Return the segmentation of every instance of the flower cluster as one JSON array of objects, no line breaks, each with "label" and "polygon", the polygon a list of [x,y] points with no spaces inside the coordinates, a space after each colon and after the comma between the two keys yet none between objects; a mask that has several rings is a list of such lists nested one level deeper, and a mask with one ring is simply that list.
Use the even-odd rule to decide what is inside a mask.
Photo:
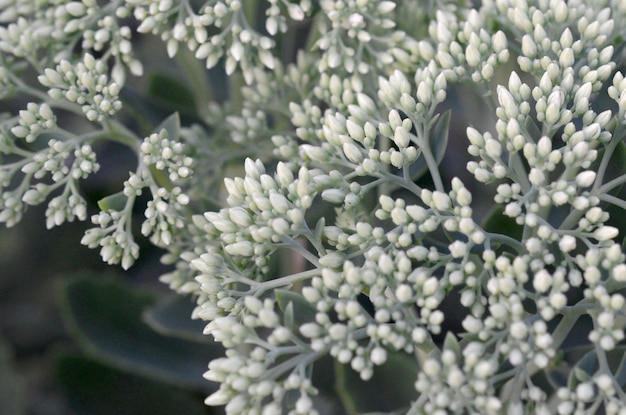
[{"label": "flower cluster", "polygon": [[[225,356],[211,362],[204,377],[220,385],[205,403],[224,406],[228,414],[317,414],[333,399],[349,411],[418,414],[620,414],[626,411],[624,348],[626,265],[624,212],[626,96],[623,48],[626,8],[621,1],[603,0],[591,6],[580,0],[488,0],[475,9],[460,1],[319,1],[209,1],[125,0],[101,6],[87,0],[48,7],[36,15],[41,28],[22,38],[33,1],[21,8],[9,7],[0,18],[12,22],[0,31],[0,82],[38,101],[1,120],[0,151],[10,156],[0,167],[0,221],[15,225],[26,204],[42,204],[58,187],[64,190],[48,203],[48,226],[86,216],[86,201],[80,196],[78,181],[99,170],[92,142],[115,139],[136,153],[137,163],[119,193],[103,198],[82,243],[100,249],[104,261],[130,267],[140,254],[132,232],[133,212],[144,191],[149,193],[139,231],[166,252],[161,261],[174,267],[160,279],[181,295],[191,295],[198,304],[192,317],[206,321],[205,332],[226,348]],[[159,35],[170,58],[179,59],[192,79],[199,68],[177,49],[183,43],[203,67],[225,74],[231,99],[224,103],[207,91],[190,92],[203,106],[188,117],[170,116],[160,126],[137,132],[150,116],[131,123],[121,116],[124,68],[137,75],[142,67],[131,54],[131,30],[117,20],[135,18],[138,33]],[[411,397],[389,388],[394,407],[376,406],[362,397],[357,386],[390,372],[411,384]],[[65,36],[81,30],[81,55],[58,51],[42,65],[36,58],[45,44],[44,29],[75,47]],[[58,109],[86,118],[94,132],[65,131]],[[18,69],[20,62],[36,69],[44,92],[24,83]],[[330,359],[338,398],[314,376]],[[294,33],[307,29],[310,42],[301,42]],[[53,9],[60,22],[43,24]],[[459,106],[479,101],[480,110]],[[407,14],[425,25],[417,29]],[[204,75],[191,81],[206,86]]]},{"label": "flower cluster", "polygon": [[[141,22],[138,32],[159,34],[167,46],[167,51],[170,57],[177,54],[180,43],[185,44],[194,54],[197,59],[204,60],[208,69],[214,67],[222,57],[226,57],[225,66],[227,74],[232,74],[239,65],[247,81],[252,82],[252,72],[259,64],[271,69],[277,64],[272,50],[275,46],[275,41],[250,24],[246,15],[246,9],[240,0],[206,1],[195,12],[187,2],[177,2],[170,0],[132,0],[127,3],[133,6],[133,16]],[[292,20],[302,20],[311,7],[310,0],[292,2],[273,0],[266,10],[265,29],[270,36],[288,30],[283,8]],[[170,23],[175,19],[175,25]],[[219,33],[212,33],[216,29]]]},{"label": "flower cluster", "polygon": [[121,109],[122,104],[118,97],[120,90],[120,85],[114,82],[110,82],[106,74],[106,65],[104,61],[95,59],[92,55],[86,53],[82,62],[73,64],[63,59],[55,69],[47,68],[43,75],[39,75],[39,83],[48,88],[48,93],[52,99],[57,100],[64,99],[70,102],[80,105],[83,112],[88,120],[102,122],[105,117],[111,116]]},{"label": "flower cluster", "polygon": [[0,50],[16,57],[23,58],[36,65],[38,70],[72,57],[71,50],[77,46],[85,51],[94,51],[106,58],[113,57],[114,63],[112,75],[118,85],[124,84],[126,67],[136,76],[142,73],[142,63],[133,55],[130,27],[119,22],[130,14],[130,10],[123,0],[111,1],[99,7],[97,0],[68,1],[59,2],[28,0],[15,4],[9,1],[3,3],[0,20],[8,25],[0,27]]}]

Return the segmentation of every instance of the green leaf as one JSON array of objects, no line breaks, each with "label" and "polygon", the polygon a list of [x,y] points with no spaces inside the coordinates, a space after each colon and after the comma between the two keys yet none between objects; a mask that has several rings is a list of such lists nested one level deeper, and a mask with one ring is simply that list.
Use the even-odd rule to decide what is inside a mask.
[{"label": "green leaf", "polygon": [[180,414],[189,415],[207,415],[211,413],[209,408],[203,404],[203,395],[192,393],[152,379],[122,372],[88,357],[66,354],[58,357],[56,364],[56,375],[61,388],[69,406],[76,415],[134,415],[139,414],[162,415]]},{"label": "green leaf", "polygon": [[120,192],[107,196],[101,199],[97,202],[99,208],[103,211],[113,210],[116,211],[122,211],[124,208],[128,199],[126,195],[125,196],[123,192]]},{"label": "green leaf", "polygon": [[323,216],[317,221],[314,232],[316,242],[317,241],[322,241],[323,239],[323,235],[324,229],[326,222],[326,220],[324,216]]},{"label": "green leaf", "polygon": [[527,133],[528,133],[527,136],[532,137],[540,137],[544,135],[539,127],[535,121],[532,117],[526,117],[524,125],[525,128]]},{"label": "green leaf", "polygon": [[159,134],[161,130],[164,129],[167,131],[168,137],[171,140],[177,141],[180,136],[180,130],[181,126],[180,117],[178,113],[173,113],[168,117],[155,129],[155,133]]},{"label": "green leaf", "polygon": [[316,308],[311,304],[300,294],[287,290],[278,290],[275,290],[276,300],[281,310],[285,315],[290,314],[289,317],[290,322],[285,321],[286,324],[293,324],[294,326],[287,328],[293,328],[301,325],[305,323],[315,321]]},{"label": "green leaf", "polygon": [[375,368],[373,377],[368,381],[363,381],[358,374],[347,365],[341,364],[335,361],[335,386],[337,393],[342,401],[347,414],[352,415],[376,412],[388,412],[406,408],[410,405],[411,401],[415,400],[417,393],[414,388],[415,381],[418,368],[415,358],[407,354],[399,352],[389,352],[387,363]]},{"label": "green leaf", "polygon": [[483,229],[488,232],[506,235],[514,239],[519,240],[522,238],[523,231],[523,227],[516,223],[515,219],[508,216],[504,215],[504,206],[496,205],[486,217],[483,223]]},{"label": "green leaf", "polygon": [[22,394],[22,385],[17,375],[8,345],[0,337],[0,414],[7,415],[19,415],[24,413]]},{"label": "green leaf", "polygon": [[597,353],[596,353],[595,349],[592,349],[583,356],[583,357],[573,368],[568,379],[568,388],[573,389],[579,382],[586,382],[590,380],[593,375],[598,369],[599,365]]},{"label": "green leaf", "polygon": [[60,304],[64,321],[81,346],[92,355],[122,370],[143,375],[169,383],[200,389],[210,389],[211,384],[203,379],[202,375],[209,361],[219,355],[221,351],[207,345],[162,335],[154,331],[141,320],[143,312],[157,303],[154,296],[129,287],[114,279],[101,277],[97,279],[92,278],[77,278],[65,281],[61,288]]},{"label": "green leaf", "polygon": [[623,388],[626,384],[626,353],[625,354],[622,350],[622,357],[614,376],[617,383]]},{"label": "green leaf", "polygon": [[[616,147],[611,157],[607,166],[605,176],[603,182],[606,183],[611,180],[626,174],[626,145],[621,140]],[[622,247],[626,248],[626,213],[622,207],[607,203],[602,205],[604,209],[609,215],[609,219],[605,224],[619,228],[619,236],[622,241]],[[610,194],[620,200],[626,200],[626,189],[623,184],[610,191]],[[600,154],[605,153],[601,149]],[[598,166],[593,166],[597,169]]]},{"label": "green leaf", "polygon": [[196,108],[194,95],[188,87],[181,82],[165,74],[159,73],[154,73],[149,76],[147,92],[149,96],[162,106],[177,112],[196,115]]},{"label": "green leaf", "polygon": [[[438,120],[430,132],[429,141],[429,147],[438,166],[444,158],[448,143],[449,131],[449,127],[451,116],[451,111],[447,110]],[[413,181],[417,180],[423,176],[428,172],[428,167],[424,157],[419,157],[409,168],[409,175]]]},{"label": "green leaf", "polygon": [[452,332],[448,332],[445,337],[443,346],[443,350],[449,350],[453,352],[457,358],[461,358],[461,350],[459,344],[459,343],[456,337]]},{"label": "green leaf", "polygon": [[195,307],[194,303],[189,298],[177,295],[174,295],[160,301],[154,306],[147,309],[143,314],[143,320],[155,331],[165,336],[176,337],[187,340],[197,342],[214,344],[213,340],[208,336],[202,334],[207,322],[200,320],[195,320],[191,318],[192,313]]}]

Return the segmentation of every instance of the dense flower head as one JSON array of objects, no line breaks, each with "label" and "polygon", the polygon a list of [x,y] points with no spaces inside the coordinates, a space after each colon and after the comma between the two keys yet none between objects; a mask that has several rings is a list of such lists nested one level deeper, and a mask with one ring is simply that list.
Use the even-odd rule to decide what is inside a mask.
[{"label": "dense flower head", "polygon": [[[81,243],[100,250],[104,261],[130,267],[140,254],[132,226],[136,204],[142,200],[140,232],[165,251],[163,262],[174,267],[160,279],[174,290],[197,301],[192,317],[206,321],[205,333],[224,346],[226,355],[210,362],[205,377],[220,385],[205,403],[224,406],[227,414],[317,414],[334,391],[313,375],[331,361],[337,389],[355,399],[336,398],[357,412],[359,390],[346,383],[347,369],[356,382],[369,382],[391,370],[410,384],[411,394],[376,412],[416,414],[589,414],[626,412],[623,364],[626,268],[624,211],[626,95],[623,50],[625,7],[621,1],[490,0],[475,8],[462,1],[303,1],[267,0],[260,9],[241,1],[118,0],[102,5],[85,0],[35,7],[35,2],[7,6],[0,19],[0,85],[33,98],[25,108],[0,120],[0,152],[11,157],[0,164],[0,222],[16,225],[26,206],[50,200],[46,214],[48,227],[89,216],[78,182],[99,171],[94,141],[114,140],[126,145],[138,160],[119,193],[103,198]],[[231,79],[228,102],[205,91],[204,72],[188,96],[200,108],[143,130],[150,117],[125,126],[125,99],[137,106],[125,76],[142,74],[145,65],[137,60],[131,39],[158,34],[170,59],[179,58],[191,78],[206,67]],[[20,79],[19,65],[30,65],[38,74],[39,85],[28,86]],[[69,111],[93,131],[69,125],[61,115]],[[291,35],[304,27],[311,33],[307,43]],[[407,12],[424,26],[412,27]],[[125,23],[134,18],[137,34]]]}]

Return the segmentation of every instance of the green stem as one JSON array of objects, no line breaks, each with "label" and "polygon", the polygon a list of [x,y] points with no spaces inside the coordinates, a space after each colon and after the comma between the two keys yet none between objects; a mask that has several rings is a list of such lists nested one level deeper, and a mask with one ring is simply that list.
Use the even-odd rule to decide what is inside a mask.
[{"label": "green stem", "polygon": [[619,135],[614,135],[608,146],[607,146],[600,163],[600,165],[597,170],[597,174],[596,179],[591,191],[593,193],[595,193],[600,185],[603,181],[606,171],[609,162],[613,155],[618,144],[622,141],[622,137],[619,137]]},{"label": "green stem", "polygon": [[602,185],[598,188],[596,193],[593,193],[596,195],[610,192],[613,189],[624,183],[626,183],[626,174],[624,174]]},{"label": "green stem", "polygon": [[626,210],[626,201],[611,195],[607,194],[601,194],[597,197],[601,200],[619,207],[624,210]]},{"label": "green stem", "polygon": [[303,271],[298,273],[255,284],[257,288],[257,290],[262,292],[271,290],[282,287],[288,286],[300,281],[309,279],[316,276],[320,275],[319,269],[313,269],[311,270]]},{"label": "green stem", "polygon": [[335,385],[335,390],[342,404],[347,415],[355,415],[359,413],[355,402],[355,395],[345,388],[346,380],[345,369],[344,365],[338,362],[337,359],[333,359],[335,378],[334,387]]}]

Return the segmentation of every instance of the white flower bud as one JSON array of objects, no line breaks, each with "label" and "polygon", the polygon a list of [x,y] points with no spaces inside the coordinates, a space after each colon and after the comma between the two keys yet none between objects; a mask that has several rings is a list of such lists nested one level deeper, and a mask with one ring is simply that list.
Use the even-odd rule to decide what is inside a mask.
[{"label": "white flower bud", "polygon": [[[542,136],[539,140],[537,144],[536,151],[538,156],[541,157],[546,157],[552,150],[552,142],[550,138],[546,136]],[[529,148],[530,150],[530,145]]]},{"label": "white flower bud", "polygon": [[529,181],[535,186],[540,186],[544,184],[545,180],[545,175],[542,170],[537,168],[533,167],[528,175]]},{"label": "white flower bud", "polygon": [[376,365],[381,365],[386,362],[387,358],[387,354],[386,350],[381,347],[375,347],[372,351],[370,355],[370,360]]},{"label": "white flower bud", "polygon": [[594,232],[594,238],[599,241],[606,241],[612,239],[613,239],[618,236],[619,232],[620,231],[616,228],[612,226],[603,226],[599,228]]},{"label": "white flower bud", "polygon": [[79,17],[84,15],[86,11],[86,7],[85,6],[82,2],[75,1],[67,4],[66,4],[65,8],[68,13],[74,17]]},{"label": "white flower bud", "polygon": [[386,254],[381,254],[378,260],[378,267],[380,271],[384,274],[390,274],[394,272],[395,266],[394,262],[390,256]]},{"label": "white flower bud", "polygon": [[448,248],[453,258],[460,258],[464,257],[467,252],[467,248],[466,244],[458,240],[450,244]]},{"label": "white flower bud", "polygon": [[491,41],[495,53],[499,53],[506,49],[507,47],[507,40],[506,35],[500,30],[494,34]]},{"label": "white flower bud", "polygon": [[341,254],[337,252],[331,252],[319,258],[319,263],[322,267],[329,268],[338,268],[342,267],[345,260],[345,257]]},{"label": "white flower bud", "polygon": [[345,192],[339,189],[328,189],[323,191],[321,195],[323,199],[331,203],[336,204],[343,203],[346,195]]},{"label": "white flower bud", "polygon": [[289,224],[285,219],[281,218],[276,218],[271,221],[271,226],[274,231],[276,234],[281,235],[285,235],[289,230]]},{"label": "white flower bud", "polygon": [[322,332],[322,329],[318,324],[314,323],[306,323],[302,325],[301,325],[299,329],[301,334],[305,337],[308,338],[314,338],[319,337]]},{"label": "white flower bud", "polygon": [[576,248],[576,238],[571,235],[564,235],[559,242],[559,246],[562,251],[565,252],[570,252]]},{"label": "white flower bud", "polygon": [[596,178],[596,172],[594,171],[588,170],[582,172],[577,175],[575,180],[578,187],[584,188],[592,185]]},{"label": "white flower bud", "polygon": [[569,8],[566,2],[564,1],[559,1],[553,9],[555,21],[559,23],[565,22],[568,16]]},{"label": "white flower bud", "polygon": [[476,67],[481,63],[482,59],[480,53],[477,48],[473,44],[469,44],[466,49],[465,52],[465,57],[467,62],[470,67]]},{"label": "white flower bud", "polygon": [[472,127],[467,127],[466,132],[468,138],[471,144],[472,144],[480,148],[483,148],[485,144],[484,140],[483,135],[478,132],[477,130]]},{"label": "white flower bud", "polygon": [[492,158],[496,159],[500,157],[502,152],[502,147],[500,143],[496,140],[491,138],[488,138],[485,143],[485,150],[488,156]]},{"label": "white flower bud", "polygon": [[615,266],[612,271],[612,276],[616,281],[621,282],[626,282],[626,264],[622,263]]},{"label": "white flower bud", "polygon": [[521,340],[525,339],[528,333],[528,326],[522,321],[517,321],[513,323],[512,323],[510,327],[510,332],[512,337],[516,339]]},{"label": "white flower bud", "polygon": [[380,1],[377,6],[377,11],[381,14],[386,14],[392,12],[396,7],[396,6],[395,2],[391,1]]},{"label": "white flower bud", "polygon": [[418,85],[416,95],[420,103],[426,106],[428,106],[432,100],[432,91],[430,87],[424,82],[420,82]]},{"label": "white flower bud", "polygon": [[359,149],[358,146],[353,143],[349,142],[345,142],[342,147],[343,147],[343,151],[347,159],[353,163],[360,164],[363,160],[363,155]]},{"label": "white flower bud", "polygon": [[276,312],[270,309],[262,308],[259,312],[258,316],[261,323],[264,327],[270,328],[277,327],[280,321],[278,316]]},{"label": "white flower bud", "polygon": [[346,128],[348,133],[354,140],[358,141],[362,141],[365,137],[365,133],[363,127],[352,120],[348,119],[347,121],[346,119]]},{"label": "white flower bud", "polygon": [[246,296],[244,300],[244,303],[246,307],[250,312],[254,314],[258,314],[261,309],[263,308],[263,304],[258,298],[251,296]]},{"label": "white flower bud", "polygon": [[563,191],[555,191],[552,196],[552,200],[556,207],[557,206],[561,206],[568,202],[569,198],[569,196]]},{"label": "white flower bud", "polygon": [[241,256],[248,257],[254,255],[254,247],[252,243],[248,241],[241,241],[230,244],[225,247],[225,252],[231,255]]},{"label": "white flower bud", "polygon": [[395,293],[395,295],[398,301],[403,303],[406,302],[410,301],[413,295],[413,292],[410,286],[406,284],[401,284],[396,288]]},{"label": "white flower bud", "polygon": [[576,394],[578,399],[583,402],[588,402],[592,400],[594,398],[595,394],[594,387],[589,383],[580,383],[576,388]]},{"label": "white flower bud", "polygon": [[434,191],[432,195],[432,200],[434,208],[440,211],[448,211],[451,207],[451,200],[447,194],[439,191]]},{"label": "white flower bud", "polygon": [[405,148],[409,145],[410,141],[410,134],[406,129],[401,126],[400,126],[395,129],[393,139],[396,144],[400,149],[404,149]]},{"label": "white flower bud", "polygon": [[552,276],[544,268],[536,273],[533,279],[533,286],[537,292],[542,293],[549,291],[552,285]]},{"label": "white flower bud", "polygon": [[426,297],[435,294],[439,287],[439,280],[436,278],[438,277],[430,276],[424,283],[422,287],[422,295]]},{"label": "white flower bud", "polygon": [[530,35],[527,34],[522,37],[522,51],[523,55],[530,58],[534,58],[536,55],[537,51],[537,47],[534,41]]},{"label": "white flower bud", "polygon": [[509,91],[502,85],[497,85],[497,93],[498,101],[505,111],[509,118],[515,118],[519,113],[519,109],[513,97]]},{"label": "white flower bud", "polygon": [[574,51],[570,48],[568,47],[563,50],[559,56],[559,65],[563,68],[571,68],[575,60]]}]

